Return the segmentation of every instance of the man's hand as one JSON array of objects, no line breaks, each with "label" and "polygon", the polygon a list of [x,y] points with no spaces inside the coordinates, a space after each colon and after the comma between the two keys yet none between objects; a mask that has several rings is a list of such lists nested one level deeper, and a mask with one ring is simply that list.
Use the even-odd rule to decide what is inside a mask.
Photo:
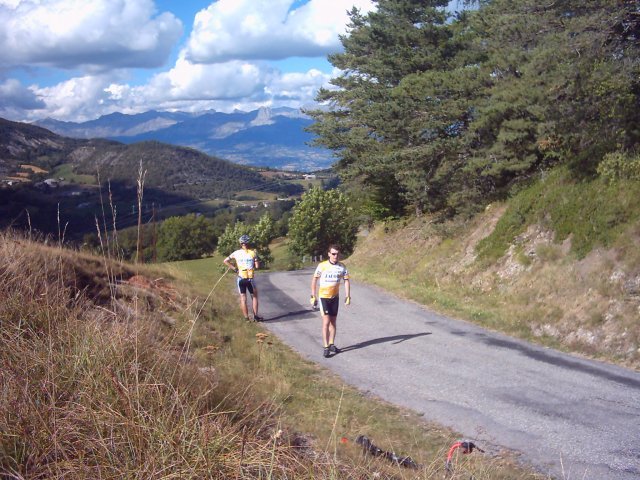
[{"label": "man's hand", "polygon": [[317,306],[317,298],[313,295],[311,295],[310,298],[310,305],[314,308],[318,307]]},{"label": "man's hand", "polygon": [[351,301],[351,297],[350,296],[346,296],[345,301],[345,305],[350,305]]}]

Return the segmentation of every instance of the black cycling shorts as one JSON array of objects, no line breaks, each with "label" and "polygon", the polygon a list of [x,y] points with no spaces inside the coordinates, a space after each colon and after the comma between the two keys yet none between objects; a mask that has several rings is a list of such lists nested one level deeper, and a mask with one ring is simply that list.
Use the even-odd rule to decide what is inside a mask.
[{"label": "black cycling shorts", "polygon": [[237,284],[238,290],[240,294],[246,294],[247,289],[251,295],[253,295],[255,286],[253,278],[248,279],[250,278],[244,279],[246,278],[237,277]]},{"label": "black cycling shorts", "polygon": [[321,311],[324,315],[333,316],[337,316],[338,312],[339,302],[339,297],[338,296],[331,298],[320,298],[320,303]]}]

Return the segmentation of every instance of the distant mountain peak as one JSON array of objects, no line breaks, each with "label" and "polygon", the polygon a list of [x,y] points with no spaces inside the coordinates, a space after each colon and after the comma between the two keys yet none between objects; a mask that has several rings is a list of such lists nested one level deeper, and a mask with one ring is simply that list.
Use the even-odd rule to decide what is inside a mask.
[{"label": "distant mountain peak", "polygon": [[309,171],[327,168],[333,161],[333,156],[329,150],[310,146],[313,136],[306,130],[313,120],[301,110],[296,108],[265,106],[249,112],[237,110],[232,113],[217,112],[213,110],[196,113],[160,111],[149,111],[136,114],[113,113],[87,122],[61,122],[50,119],[35,123],[60,135],[75,138],[104,138],[116,140],[128,144],[149,140],[190,147],[208,154],[228,159],[237,163],[286,169]]},{"label": "distant mountain peak", "polygon": [[251,126],[270,125],[274,123],[272,119],[272,111],[270,107],[260,107],[255,118],[250,122]]}]

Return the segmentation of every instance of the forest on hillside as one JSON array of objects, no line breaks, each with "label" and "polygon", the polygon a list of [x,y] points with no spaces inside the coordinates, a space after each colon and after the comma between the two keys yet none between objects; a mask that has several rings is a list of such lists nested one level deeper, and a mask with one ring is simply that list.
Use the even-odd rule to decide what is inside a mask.
[{"label": "forest on hillside", "polygon": [[310,129],[319,136],[316,142],[335,151],[339,159],[336,166],[344,182],[357,193],[366,211],[374,220],[409,213],[470,214],[556,166],[565,164],[574,182],[605,174],[610,178],[640,178],[640,4],[633,0],[560,0],[544,2],[533,0],[482,0],[466,3],[467,10],[453,14],[446,10],[447,0],[376,0],[377,9],[365,15],[353,8],[348,33],[340,38],[345,50],[328,58],[343,73],[316,97],[328,107],[307,112],[316,120]]}]

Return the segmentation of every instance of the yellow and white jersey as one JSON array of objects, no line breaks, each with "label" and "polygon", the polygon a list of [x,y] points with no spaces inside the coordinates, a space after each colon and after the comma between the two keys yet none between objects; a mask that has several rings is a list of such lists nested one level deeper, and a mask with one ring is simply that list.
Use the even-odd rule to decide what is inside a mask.
[{"label": "yellow and white jersey", "polygon": [[235,259],[238,270],[238,276],[242,278],[254,278],[255,263],[257,259],[257,255],[255,251],[251,249],[243,250],[245,249],[239,249],[229,255],[226,260]]},{"label": "yellow and white jersey", "polygon": [[331,298],[336,297],[339,293],[339,287],[342,279],[347,280],[349,279],[349,274],[344,264],[340,262],[333,264],[328,260],[320,263],[317,267],[314,276],[319,279],[319,285],[318,298]]}]

